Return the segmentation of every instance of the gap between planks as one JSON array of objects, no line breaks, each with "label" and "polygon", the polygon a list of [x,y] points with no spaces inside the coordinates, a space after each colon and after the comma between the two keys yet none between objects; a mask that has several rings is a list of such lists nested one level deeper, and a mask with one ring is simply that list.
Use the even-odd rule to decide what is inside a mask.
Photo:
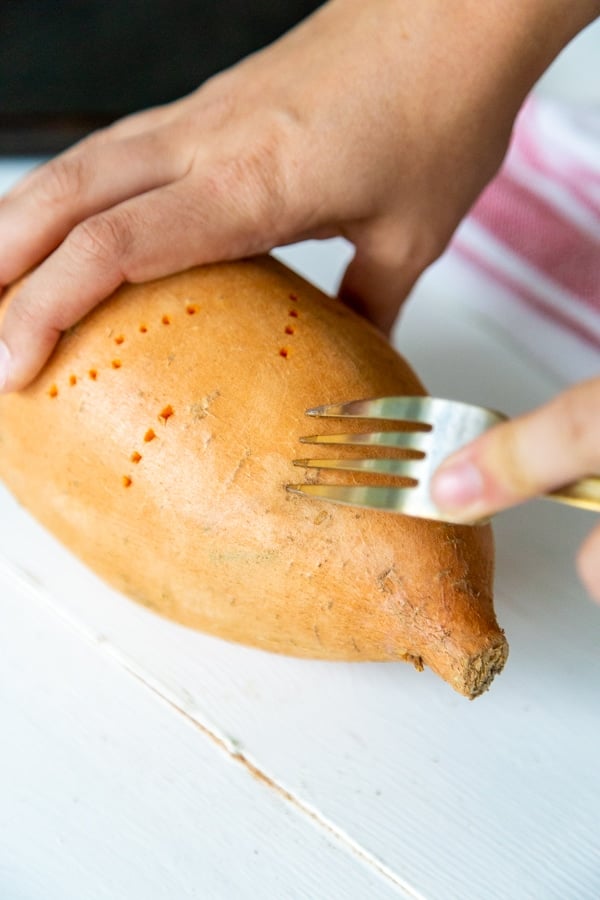
[{"label": "gap between planks", "polygon": [[0,578],[13,583],[17,589],[37,602],[41,602],[62,620],[65,624],[115,662],[174,712],[184,718],[190,725],[206,737],[233,762],[244,767],[246,771],[312,824],[333,838],[346,850],[399,890],[410,900],[428,900],[422,894],[341,828],[263,769],[259,764],[242,750],[236,741],[224,734],[216,727],[186,709],[176,694],[165,689],[165,685],[150,676],[146,671],[103,636],[95,634],[57,604],[51,591],[47,590],[34,575],[0,555]]}]

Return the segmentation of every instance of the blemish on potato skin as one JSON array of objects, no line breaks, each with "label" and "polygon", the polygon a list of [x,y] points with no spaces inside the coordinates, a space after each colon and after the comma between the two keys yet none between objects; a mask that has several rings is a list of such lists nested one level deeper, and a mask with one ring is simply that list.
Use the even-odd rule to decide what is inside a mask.
[{"label": "blemish on potato skin", "polygon": [[194,421],[198,421],[208,416],[210,412],[210,408],[214,401],[220,397],[220,391],[217,389],[205,397],[200,401],[192,404],[189,408],[190,413]]},{"label": "blemish on potato skin", "polygon": [[377,576],[377,583],[379,588],[383,593],[390,594],[396,593],[397,589],[396,573],[393,566],[382,572]]}]

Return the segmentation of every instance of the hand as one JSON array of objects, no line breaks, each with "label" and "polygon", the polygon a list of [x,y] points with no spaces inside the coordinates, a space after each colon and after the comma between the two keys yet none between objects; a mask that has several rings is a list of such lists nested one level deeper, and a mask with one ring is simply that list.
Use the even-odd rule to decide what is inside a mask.
[{"label": "hand", "polygon": [[132,116],[92,136],[30,175],[0,203],[0,285],[7,285],[37,265],[5,314],[0,335],[0,390],[18,390],[34,378],[50,354],[60,334],[125,281],[138,282],[206,262],[256,254],[298,239],[342,234],[355,244],[356,253],[343,281],[340,294],[385,329],[391,326],[400,304],[419,274],[443,249],[456,226],[501,161],[518,108],[531,85],[567,40],[592,17],[590,0],[501,0],[448,2],[444,0],[333,0],[272,46],[213,79],[191,95],[175,103]]},{"label": "hand", "polygon": [[[567,390],[546,405],[531,413],[495,427],[444,462],[435,475],[432,484],[432,498],[440,508],[457,513],[467,521],[483,517],[569,483],[574,480],[600,471],[600,378],[579,384]],[[578,558],[578,571],[590,594],[600,603],[600,525],[593,530],[581,549]]]}]

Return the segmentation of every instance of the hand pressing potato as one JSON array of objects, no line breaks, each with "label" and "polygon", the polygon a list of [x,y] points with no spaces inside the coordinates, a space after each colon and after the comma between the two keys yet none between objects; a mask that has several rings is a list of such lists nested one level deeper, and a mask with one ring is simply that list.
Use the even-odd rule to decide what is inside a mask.
[{"label": "hand pressing potato", "polygon": [[92,136],[30,175],[0,205],[0,284],[7,285],[42,261],[5,318],[0,337],[0,390],[23,388],[41,369],[61,333],[125,281],[140,282],[197,264],[255,254],[298,239],[342,234],[355,244],[356,253],[341,287],[341,294],[385,330],[391,326],[402,300],[423,269],[441,252],[462,217],[501,162],[517,110],[532,84],[567,41],[599,10],[590,0],[501,0],[448,2],[444,0],[331,0],[309,19],[267,49],[209,81],[195,93],[175,103],[132,116]]}]

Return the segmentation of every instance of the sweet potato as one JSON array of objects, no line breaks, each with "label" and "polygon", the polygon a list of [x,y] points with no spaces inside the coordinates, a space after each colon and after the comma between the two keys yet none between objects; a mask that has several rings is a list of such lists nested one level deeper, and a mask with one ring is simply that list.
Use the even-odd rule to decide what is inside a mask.
[{"label": "sweet potato", "polygon": [[[490,527],[458,527],[386,513],[333,505],[287,493],[284,486],[303,477],[291,460],[305,454],[298,437],[315,430],[315,420],[305,418],[306,407],[357,398],[424,392],[420,381],[382,335],[338,301],[328,297],[271,258],[202,267],[146,284],[124,286],[66,335],[37,381],[21,393],[0,397],[0,477],[34,516],[106,581],[130,597],[180,623],[232,640],[282,653],[333,660],[409,660],[419,669],[427,665],[467,697],[480,695],[504,664],[508,648],[492,607],[493,546]],[[323,420],[322,429],[340,431],[340,422]]]}]

